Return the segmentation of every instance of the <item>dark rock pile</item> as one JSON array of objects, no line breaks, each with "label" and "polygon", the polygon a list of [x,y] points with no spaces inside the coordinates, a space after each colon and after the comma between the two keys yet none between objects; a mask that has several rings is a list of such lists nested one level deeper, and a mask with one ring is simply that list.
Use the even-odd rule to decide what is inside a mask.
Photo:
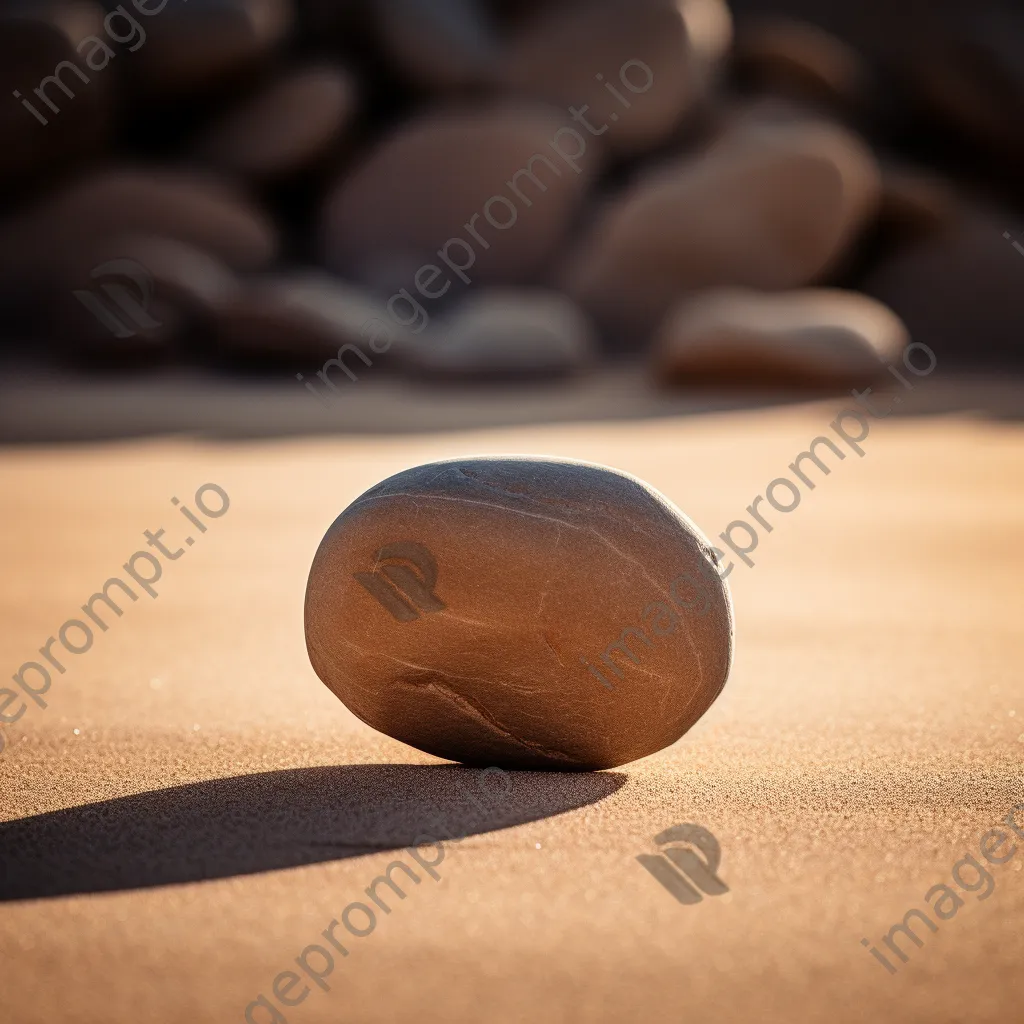
[{"label": "dark rock pile", "polygon": [[0,13],[0,325],[7,340],[89,366],[190,361],[314,371],[327,360],[388,351],[372,372],[459,378],[565,374],[626,353],[646,360],[664,382],[863,381],[864,368],[911,339],[931,346],[944,366],[1021,363],[1024,316],[1024,260],[1018,250],[1024,151],[1024,11],[1011,3],[838,2],[679,0],[216,0],[7,0]]}]

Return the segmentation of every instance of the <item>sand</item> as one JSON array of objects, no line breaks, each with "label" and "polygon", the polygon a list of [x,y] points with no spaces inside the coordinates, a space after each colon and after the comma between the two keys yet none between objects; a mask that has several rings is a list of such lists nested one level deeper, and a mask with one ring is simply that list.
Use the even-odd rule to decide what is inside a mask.
[{"label": "sand", "polygon": [[[696,727],[669,750],[594,776],[510,772],[508,796],[470,798],[480,774],[448,765],[369,730],[315,678],[304,649],[301,602],[310,561],[323,532],[340,509],[374,482],[413,463],[472,453],[545,453],[614,465],[656,485],[711,535],[723,529],[836,414],[830,403],[601,423],[516,425],[443,434],[207,441],[171,438],[9,448],[0,453],[5,498],[0,513],[3,576],[0,651],[7,679],[161,526],[173,547],[191,528],[169,499],[186,501],[207,481],[223,486],[232,503],[137,602],[55,676],[46,700],[4,731],[9,746],[0,757],[0,950],[4,967],[3,1020],[19,1024],[237,1021],[273,981],[355,901],[374,906],[364,890],[397,857],[420,874],[364,938],[335,930],[350,954],[283,1019],[296,1024],[367,1022],[869,1021],[1007,1023],[1018,1013],[1024,930],[1024,849],[991,871],[995,888],[984,901],[968,891],[957,915],[906,948],[910,959],[890,975],[860,942],[877,944],[938,883],[953,885],[952,868],[1024,797],[1024,632],[1020,627],[1024,425],[961,412],[877,422],[860,458],[848,458],[761,541],[753,569],[740,565],[729,577],[737,618],[737,658],[726,690]],[[717,836],[728,893],[681,906],[636,861],[659,831],[689,821]],[[437,811],[467,838],[421,852],[437,881],[404,850]]]}]

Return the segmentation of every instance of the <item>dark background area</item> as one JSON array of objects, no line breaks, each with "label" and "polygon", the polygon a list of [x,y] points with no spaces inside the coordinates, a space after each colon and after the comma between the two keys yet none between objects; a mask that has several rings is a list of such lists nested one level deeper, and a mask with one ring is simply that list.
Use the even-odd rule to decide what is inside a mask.
[{"label": "dark background area", "polygon": [[[365,347],[367,318],[383,316],[388,296],[552,135],[548,116],[571,124],[565,110],[602,68],[612,79],[618,58],[648,60],[659,115],[639,104],[582,158],[586,172],[562,190],[564,179],[495,239],[472,284],[429,303],[428,328],[413,337],[398,338],[369,368],[356,361],[350,378],[400,379],[415,390],[417,407],[488,409],[487,384],[564,387],[566,416],[576,415],[571,386],[626,367],[645,397],[621,402],[642,415],[749,388],[846,390],[864,376],[852,371],[828,374],[811,358],[805,365],[769,350],[764,360],[715,340],[715,355],[676,366],[664,351],[671,293],[674,308],[712,288],[839,288],[871,296],[903,320],[909,336],[935,351],[942,373],[1020,372],[1023,322],[1024,10],[1010,2],[732,0],[727,47],[701,36],[728,15],[720,0],[170,0],[149,17],[129,3],[5,0],[0,4],[0,431],[9,441],[96,433],[88,424],[112,412],[113,433],[186,426],[191,410],[209,428],[211,410],[250,388],[254,401],[285,392],[297,403],[305,385],[346,344]],[[820,125],[867,147],[879,180],[870,203],[824,261],[810,258],[793,272],[781,264],[804,245],[817,217],[797,172],[681,196],[674,232],[603,251],[607,215],[655,174],[684,175],[719,145],[747,131],[776,131],[781,137]],[[351,429],[317,426],[315,404],[297,418],[270,399],[260,430]],[[697,229],[688,241],[690,203],[726,253],[703,264]],[[88,84],[67,65],[46,92],[59,111],[32,92],[66,60],[87,72]],[[576,287],[587,259],[606,260],[596,285]],[[131,409],[140,389],[167,414],[149,418]],[[838,307],[822,314],[828,330],[855,330]],[[545,417],[560,418],[561,391],[547,391]],[[396,139],[420,133],[404,152]]]}]

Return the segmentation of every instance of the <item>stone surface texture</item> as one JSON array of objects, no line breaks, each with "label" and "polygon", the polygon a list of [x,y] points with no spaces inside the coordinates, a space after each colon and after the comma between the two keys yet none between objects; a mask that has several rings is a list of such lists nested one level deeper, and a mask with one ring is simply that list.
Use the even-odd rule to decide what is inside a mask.
[{"label": "stone surface texture", "polygon": [[873,380],[884,370],[885,362],[897,359],[911,338],[899,318],[883,304],[858,293],[829,289],[810,289],[779,293],[762,293],[738,289],[722,289],[701,294],[670,313],[655,339],[654,364],[659,379],[676,382],[803,383],[810,385],[856,384]]},{"label": "stone surface texture", "polygon": [[333,524],[321,544],[310,572],[305,609],[307,646],[312,664],[323,681],[359,718],[388,735],[442,757],[476,764],[571,770],[614,767],[652,753],[676,741],[701,717],[723,688],[732,659],[732,613],[726,585],[716,574],[711,547],[691,522],[655,490],[626,474],[575,462],[512,458],[457,460],[420,466],[387,479],[353,502]]}]

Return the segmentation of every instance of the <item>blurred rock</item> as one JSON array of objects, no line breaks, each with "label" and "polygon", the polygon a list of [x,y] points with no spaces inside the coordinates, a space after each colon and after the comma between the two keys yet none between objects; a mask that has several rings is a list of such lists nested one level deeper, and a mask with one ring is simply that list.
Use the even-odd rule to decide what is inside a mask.
[{"label": "blurred rock", "polygon": [[832,124],[831,120],[824,118],[818,109],[790,98],[767,94],[752,97],[744,96],[740,98],[728,96],[720,100],[716,105],[710,125],[712,137],[717,138],[752,129],[764,129],[779,125],[804,124],[808,122]]},{"label": "blurred rock", "polygon": [[722,0],[674,0],[684,19],[698,76],[698,86],[701,93],[709,93],[712,87],[716,85],[733,43],[734,27],[729,5]]},{"label": "blurred rock", "polygon": [[73,164],[101,148],[108,134],[111,73],[93,70],[75,48],[83,39],[102,30],[103,12],[99,4],[39,1],[11,3],[0,10],[0,94],[5,97],[0,107],[0,184],[6,188],[31,185],[66,172]]},{"label": "blurred rock", "polygon": [[197,148],[197,156],[221,170],[261,181],[278,180],[307,170],[333,149],[351,127],[356,111],[355,83],[348,73],[336,68],[312,67],[300,70],[274,81],[209,126]]},{"label": "blurred rock", "polygon": [[779,17],[759,19],[747,25],[738,33],[734,57],[735,66],[744,79],[755,87],[846,113],[861,109],[867,102],[871,76],[868,64],[854,49],[835,36],[816,26],[792,19]]},{"label": "blurred rock", "polygon": [[771,290],[799,287],[819,280],[838,265],[878,206],[879,174],[870,151],[857,137],[837,127],[808,122],[747,129],[723,137],[701,156],[661,167],[638,181],[607,210],[584,241],[565,275],[569,291],[606,322],[635,334],[649,330],[685,293],[729,285]]},{"label": "blurred rock", "polygon": [[417,374],[460,379],[513,379],[562,376],[582,370],[593,361],[596,351],[591,327],[582,311],[570,300],[558,293],[529,290],[493,289],[469,297],[452,316],[431,331],[419,336],[410,350],[411,363]]},{"label": "blurred rock", "polygon": [[494,77],[494,68],[499,58],[499,40],[482,3],[477,0],[373,0],[373,9],[383,46],[393,62],[409,80],[431,89],[446,89],[490,82]]},{"label": "blurred rock", "polygon": [[75,363],[106,367],[137,366],[206,351],[213,311],[230,300],[238,286],[236,276],[213,255],[175,240],[153,236],[122,235],[85,240],[52,265],[45,280],[22,296],[23,308],[29,311],[34,335],[49,348]]},{"label": "blurred rock", "polygon": [[556,112],[542,107],[479,107],[465,111],[427,114],[400,127],[334,189],[325,206],[323,227],[326,258],[330,268],[381,290],[417,289],[428,299],[440,298],[471,282],[517,283],[537,273],[563,240],[590,178],[601,165],[600,141],[568,133]]},{"label": "blurred rock", "polygon": [[544,99],[572,111],[575,121],[591,135],[598,135],[613,151],[624,154],[650,149],[665,141],[703,96],[710,77],[727,48],[731,37],[731,19],[722,0],[637,0],[627,5],[614,0],[559,5],[543,12],[517,35],[505,62],[502,78],[508,88]]},{"label": "blurred rock", "polygon": [[[286,36],[293,24],[292,0],[189,0],[185,3],[172,2],[145,20],[146,40],[142,57],[131,65],[132,78],[148,96],[183,97],[220,84],[258,65]],[[148,7],[156,11],[154,1],[150,0]]]},{"label": "blurred rock", "polygon": [[879,224],[883,231],[900,241],[912,239],[953,225],[957,217],[959,205],[954,186],[935,173],[902,162],[885,159],[881,161],[881,202],[879,212]]},{"label": "blurred rock", "polygon": [[338,356],[338,350],[345,345],[355,346],[370,362],[366,362],[355,352],[350,352],[344,362],[357,377],[395,344],[408,350],[409,334],[388,316],[385,301],[355,286],[320,271],[297,271],[293,273],[252,279],[235,301],[218,312],[217,336],[221,350],[238,356],[295,363],[303,360],[319,364]]},{"label": "blurred rock", "polygon": [[276,255],[277,242],[274,230],[264,216],[224,183],[212,177],[173,171],[119,168],[99,171],[72,183],[29,210],[0,223],[0,280],[8,294],[28,288],[46,293],[59,281],[87,273],[93,264],[123,257],[121,243],[124,236],[155,236],[186,243],[211,254],[237,270],[263,269]]},{"label": "blurred rock", "polygon": [[[179,347],[188,328],[208,328],[215,311],[232,301],[239,288],[238,279],[224,264],[208,253],[172,239],[149,236],[126,236],[97,240],[92,248],[87,241],[79,252],[78,267],[67,266],[67,277],[57,283],[41,308],[38,321],[55,346],[77,361],[105,364],[132,364],[165,358]],[[120,254],[117,258],[104,260],[112,250]]]},{"label": "blurred rock", "polygon": [[721,289],[697,295],[674,309],[656,334],[653,356],[654,374],[664,383],[714,384],[727,386],[853,386],[870,382],[884,370],[884,362],[896,359],[911,339],[898,317],[884,305],[858,293],[829,289],[811,289],[780,293],[767,293],[736,289]]},{"label": "blurred rock", "polygon": [[118,241],[117,248],[125,257],[144,267],[154,280],[157,295],[186,314],[204,319],[210,318],[239,294],[241,286],[238,276],[211,253],[172,239],[153,236],[134,237],[128,236]]},{"label": "blurred rock", "polygon": [[1021,237],[1013,234],[1009,217],[1000,219],[990,214],[976,211],[964,215],[953,227],[894,252],[876,266],[861,284],[863,290],[891,306],[908,326],[915,340],[931,346],[941,366],[1024,366],[1024,257],[1011,243]]}]

